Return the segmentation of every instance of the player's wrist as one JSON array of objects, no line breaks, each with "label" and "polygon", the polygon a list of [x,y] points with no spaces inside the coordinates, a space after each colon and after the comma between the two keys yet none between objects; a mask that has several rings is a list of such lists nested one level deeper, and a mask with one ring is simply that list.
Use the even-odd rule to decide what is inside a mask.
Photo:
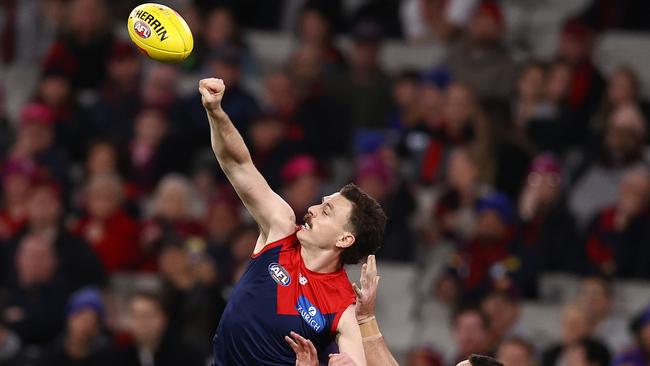
[{"label": "player's wrist", "polygon": [[374,313],[366,313],[362,314],[357,314],[356,317],[357,323],[361,323],[368,320],[369,319],[374,319],[375,317]]},{"label": "player's wrist", "polygon": [[361,322],[359,324],[360,331],[362,336],[362,340],[367,341],[375,340],[382,337],[376,318],[373,316],[370,318],[368,318]]}]

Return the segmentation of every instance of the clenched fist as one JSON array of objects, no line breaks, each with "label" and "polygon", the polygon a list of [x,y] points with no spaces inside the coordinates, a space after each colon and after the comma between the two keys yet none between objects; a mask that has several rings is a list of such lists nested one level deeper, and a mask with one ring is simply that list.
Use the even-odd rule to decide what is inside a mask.
[{"label": "clenched fist", "polygon": [[209,112],[216,112],[221,110],[221,101],[223,97],[225,90],[225,85],[222,79],[212,78],[208,78],[200,80],[199,85],[199,90],[202,96],[202,103],[205,109]]}]

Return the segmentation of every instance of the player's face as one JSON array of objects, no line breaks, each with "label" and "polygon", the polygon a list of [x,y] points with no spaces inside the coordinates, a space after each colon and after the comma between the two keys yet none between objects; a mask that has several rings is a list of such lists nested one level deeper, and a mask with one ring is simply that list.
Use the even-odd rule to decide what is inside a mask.
[{"label": "player's face", "polygon": [[348,230],[348,223],[352,208],[352,203],[339,193],[323,197],[321,204],[316,205],[309,207],[308,211],[304,218],[305,223],[302,228],[297,234],[298,238],[303,245],[309,245],[318,247],[324,249],[330,249],[336,247],[344,248],[353,244],[354,238]]}]

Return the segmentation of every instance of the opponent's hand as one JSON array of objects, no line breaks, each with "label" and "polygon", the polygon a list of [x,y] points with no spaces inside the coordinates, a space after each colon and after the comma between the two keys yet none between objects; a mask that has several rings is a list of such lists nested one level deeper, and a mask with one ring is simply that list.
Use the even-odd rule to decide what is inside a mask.
[{"label": "opponent's hand", "polygon": [[200,80],[199,85],[199,91],[202,97],[202,103],[205,109],[209,112],[218,112],[221,108],[221,103],[225,90],[225,85],[222,79],[212,78],[209,78]]},{"label": "opponent's hand", "polygon": [[356,317],[358,321],[364,320],[374,315],[378,283],[380,278],[377,274],[376,260],[374,255],[369,255],[366,263],[362,267],[360,279],[361,288],[358,287],[356,283],[352,284],[357,295],[356,312]]},{"label": "opponent's hand", "polygon": [[356,366],[355,362],[345,353],[342,353],[338,354],[331,354],[329,355],[329,359],[328,366]]},{"label": "opponent's hand", "polygon": [[311,341],[304,338],[295,332],[290,332],[291,337],[285,335],[285,340],[290,346],[296,354],[296,362],[295,366],[318,366],[319,364],[316,348]]}]

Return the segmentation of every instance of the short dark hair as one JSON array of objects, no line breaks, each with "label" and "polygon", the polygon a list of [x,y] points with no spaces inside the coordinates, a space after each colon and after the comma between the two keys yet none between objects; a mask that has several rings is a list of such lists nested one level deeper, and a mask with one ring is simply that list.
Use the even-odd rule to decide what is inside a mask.
[{"label": "short dark hair", "polygon": [[386,215],[378,202],[364,192],[354,184],[350,183],[345,186],[340,190],[340,194],[352,203],[352,210],[350,214],[349,223],[350,229],[355,236],[355,240],[354,244],[344,249],[341,255],[341,262],[344,264],[357,264],[365,257],[376,252],[381,245],[387,219]]},{"label": "short dark hair", "polygon": [[150,302],[155,304],[155,305],[165,316],[169,316],[169,310],[168,303],[161,293],[158,291],[150,290],[138,290],[132,293],[129,297],[128,301],[129,307],[136,299],[142,299]]},{"label": "short dark hair", "polygon": [[472,354],[469,359],[471,365],[474,366],[504,366],[503,364],[499,362],[495,359],[491,357]]}]

